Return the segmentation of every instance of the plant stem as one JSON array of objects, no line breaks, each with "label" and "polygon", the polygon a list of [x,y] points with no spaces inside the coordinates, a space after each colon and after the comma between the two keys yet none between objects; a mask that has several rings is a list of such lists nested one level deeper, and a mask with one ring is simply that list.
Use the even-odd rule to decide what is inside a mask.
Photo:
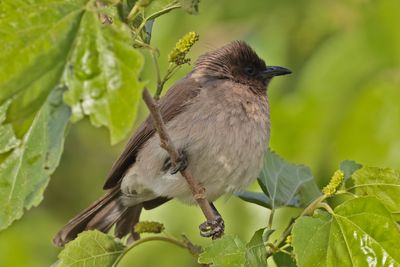
[{"label": "plant stem", "polygon": [[146,20],[154,19],[155,18],[171,11],[175,9],[180,8],[182,7],[179,1],[175,1],[164,7],[165,8],[152,14],[147,17]]},{"label": "plant stem", "polygon": [[128,22],[129,21],[133,20],[136,16],[137,13],[139,13],[140,5],[139,6],[140,1],[137,1],[133,7],[130,11],[127,17]]},{"label": "plant stem", "polygon": [[271,211],[268,222],[268,226],[266,226],[270,229],[272,229],[273,220],[275,212],[275,209],[271,209]]},{"label": "plant stem", "polygon": [[[337,195],[341,195],[346,194],[351,196],[355,198],[357,198],[359,197],[355,194],[351,192],[344,190],[339,190],[334,194]],[[348,190],[350,190],[349,188]]]},{"label": "plant stem", "polygon": [[116,267],[127,253],[134,248],[144,243],[152,241],[164,241],[185,249],[188,249],[191,254],[192,254],[192,252],[190,248],[182,241],[175,239],[167,237],[159,236],[153,236],[151,237],[143,238],[133,243],[126,249],[123,252],[117,259],[115,263],[114,262],[113,267]]},{"label": "plant stem", "polygon": [[[158,89],[160,82],[161,84],[161,77],[160,70],[157,57],[155,53],[152,51],[151,50],[151,54],[153,61],[153,63],[155,68],[157,80],[157,93],[159,89],[159,87]],[[157,98],[156,100],[158,100]]]},{"label": "plant stem", "polygon": [[[164,86],[167,81],[172,77],[179,68],[181,66],[170,64],[165,75],[162,80],[160,79],[157,83],[157,89],[155,94],[154,97],[155,100],[159,100],[161,94]],[[159,69],[158,65],[157,63],[157,68]]]},{"label": "plant stem", "polygon": [[319,203],[316,207],[317,208],[321,208],[325,209],[328,213],[333,214],[334,214],[334,212],[332,208],[326,203],[324,202]]},{"label": "plant stem", "polygon": [[306,207],[300,215],[299,217],[303,216],[312,215],[315,210],[316,209],[317,209],[319,204],[327,198],[327,196],[326,195],[322,195],[316,199]]},{"label": "plant stem", "polygon": [[[136,30],[133,40],[134,38],[135,40],[145,26],[148,21],[157,17],[174,9],[180,8],[182,6],[176,1],[168,5],[163,9],[159,11],[152,14],[145,18],[143,18],[143,20],[139,26]],[[132,21],[136,16],[138,13],[140,8],[138,4],[140,2],[136,2],[135,6],[133,7],[127,17],[127,21]]]},{"label": "plant stem", "polygon": [[[322,202],[328,197],[326,195],[322,195],[316,199],[306,207],[303,211],[296,219],[292,219],[288,226],[282,234],[279,239],[274,242],[274,246],[280,248],[286,240],[287,238],[291,233],[294,224],[297,219],[303,216],[305,216],[312,215],[315,210],[316,209],[320,207],[326,208],[326,206],[330,206],[327,204]],[[274,253],[270,251],[268,252],[267,253],[267,258],[271,256]]]},{"label": "plant stem", "polygon": [[283,250],[284,250],[289,247],[291,246],[289,245],[291,244],[287,243],[278,249]]}]

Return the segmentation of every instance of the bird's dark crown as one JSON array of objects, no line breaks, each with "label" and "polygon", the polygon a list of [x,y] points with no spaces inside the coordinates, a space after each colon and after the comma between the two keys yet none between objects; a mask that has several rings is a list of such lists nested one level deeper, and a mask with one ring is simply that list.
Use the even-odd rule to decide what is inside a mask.
[{"label": "bird's dark crown", "polygon": [[255,87],[260,87],[265,88],[265,86],[269,80],[259,74],[266,69],[266,64],[256,53],[250,46],[243,41],[234,41],[216,50],[201,55],[197,61],[195,67],[195,71],[197,70],[205,73],[209,75],[218,77],[222,79],[229,79],[239,83],[246,84]]}]

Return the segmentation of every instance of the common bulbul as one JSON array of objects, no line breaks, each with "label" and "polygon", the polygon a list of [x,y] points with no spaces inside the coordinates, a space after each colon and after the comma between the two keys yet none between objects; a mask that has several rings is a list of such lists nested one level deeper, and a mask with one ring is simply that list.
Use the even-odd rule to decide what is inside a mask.
[{"label": "common bulbul", "polygon": [[[267,65],[248,44],[242,41],[235,41],[218,49],[201,55],[188,75],[174,84],[159,101],[160,111],[172,141],[182,156],[179,165],[185,167],[205,189],[207,200],[211,203],[223,194],[242,190],[257,178],[263,166],[263,160],[269,142],[270,126],[269,106],[266,92],[269,83],[274,76],[285,75],[291,73],[287,68]],[[113,166],[104,186],[107,191],[104,196],[67,223],[54,238],[54,244],[61,246],[73,239],[83,230],[96,229],[106,233],[115,224],[115,236],[122,237],[131,233],[134,239],[139,237],[134,231],[134,226],[138,221],[142,209],[152,209],[174,198],[189,204],[196,203],[185,180],[177,169],[171,163],[167,152],[162,148],[151,119],[148,117],[139,127],[128,142],[124,150]]]}]

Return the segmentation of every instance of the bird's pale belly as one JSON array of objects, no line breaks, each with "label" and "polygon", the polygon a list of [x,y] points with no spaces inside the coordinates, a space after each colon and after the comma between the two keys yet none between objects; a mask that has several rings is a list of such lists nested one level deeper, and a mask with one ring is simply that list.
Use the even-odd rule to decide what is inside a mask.
[{"label": "bird's pale belly", "polygon": [[[210,103],[210,106],[191,106],[193,116],[179,116],[167,124],[167,129],[176,147],[185,150],[188,156],[188,169],[197,180],[205,187],[208,200],[213,201],[226,192],[233,192],[244,188],[257,177],[262,167],[264,155],[268,144],[269,130],[268,112],[260,107],[256,117],[249,116],[243,108],[236,109],[236,113],[228,113],[221,102],[216,103]],[[159,196],[173,197],[187,203],[195,203],[185,179],[179,173],[172,175],[168,172],[162,171],[164,162],[168,155],[159,145],[158,135],[154,135],[146,144],[140,152],[134,165],[127,173],[123,180],[121,188],[123,192],[133,192],[137,195],[130,195],[137,200],[132,199],[132,204]]]}]

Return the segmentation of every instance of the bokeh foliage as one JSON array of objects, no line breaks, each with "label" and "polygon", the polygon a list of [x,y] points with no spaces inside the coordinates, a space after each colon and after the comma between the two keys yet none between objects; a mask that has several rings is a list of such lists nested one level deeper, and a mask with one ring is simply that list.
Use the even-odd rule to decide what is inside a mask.
[{"label": "bokeh foliage", "polygon": [[[367,164],[400,168],[399,158],[400,154],[400,33],[397,28],[400,23],[400,2],[396,0],[371,1],[320,1],[316,0],[296,1],[253,1],[239,2],[202,0],[200,16],[188,16],[180,10],[159,18],[155,23],[152,43],[160,48],[161,56],[165,58],[176,40],[186,32],[193,30],[201,34],[201,45],[194,51],[196,55],[235,39],[244,39],[250,43],[268,63],[290,67],[294,73],[291,77],[274,81],[270,88],[272,120],[272,133],[271,146],[287,159],[310,166],[322,184],[341,159],[349,158]],[[109,147],[106,132],[93,129],[84,121],[72,127],[66,142],[66,150],[59,169],[54,175],[42,206],[28,213],[26,218],[0,233],[0,263],[6,266],[46,266],[53,262],[58,251],[50,244],[51,235],[71,216],[99,196],[104,177],[121,147]],[[1,102],[3,106],[12,89],[21,92],[8,109],[8,118],[1,124],[0,133],[7,132],[10,150],[18,145],[8,127],[13,126],[16,137],[21,138],[26,134],[36,115],[63,69],[63,61],[68,45],[66,39],[53,37],[54,42],[38,39],[53,53],[62,55],[56,63],[43,61],[38,65],[30,64],[32,59],[24,49],[20,49],[26,42],[43,34],[46,25],[36,28],[28,28],[37,18],[28,15],[29,1],[14,1],[17,15],[26,18],[24,22],[29,31],[16,32],[2,28],[1,33],[6,33],[0,51],[1,67],[9,73],[16,68],[27,68],[20,77],[10,77],[14,80],[23,80],[25,90],[12,86],[0,87]],[[266,211],[232,199],[218,202],[228,224],[228,231],[239,234],[245,240],[249,240],[254,229],[265,226]],[[126,260],[126,265],[134,261],[139,266],[183,266],[196,265],[190,257],[177,249],[157,244],[141,249]],[[144,215],[164,221],[174,233],[187,232],[196,237],[196,226],[201,220],[200,214],[192,208],[185,207],[177,203],[171,203],[157,211]],[[51,73],[44,78],[46,87],[31,83],[32,77],[39,77],[41,69],[50,67]],[[151,64],[146,65],[142,76],[154,89],[154,73]],[[61,11],[68,13],[68,9],[49,8],[49,15],[44,19],[55,20]],[[283,211],[278,220],[287,221],[295,211]],[[75,24],[69,21],[61,21],[65,29],[73,29]],[[25,101],[31,96],[39,96],[40,102]],[[191,67],[187,67],[174,78],[181,78]],[[2,161],[11,154],[9,150],[0,155]],[[1,76],[0,85],[9,80],[9,76]],[[140,108],[139,117],[143,117],[144,109]],[[8,54],[8,49],[17,49],[12,54]],[[1,20],[13,20],[2,15]],[[42,46],[31,46],[39,51]],[[1,4],[1,14],[5,11]],[[61,35],[62,31],[53,31]]]}]

